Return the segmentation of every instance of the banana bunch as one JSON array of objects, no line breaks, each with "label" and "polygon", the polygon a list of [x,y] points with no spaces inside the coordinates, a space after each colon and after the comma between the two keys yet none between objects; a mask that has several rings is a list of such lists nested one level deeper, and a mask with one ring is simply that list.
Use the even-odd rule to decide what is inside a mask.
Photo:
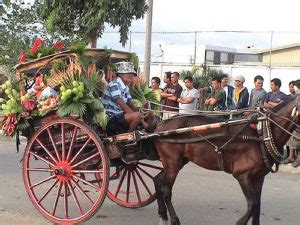
[{"label": "banana bunch", "polygon": [[77,101],[83,97],[84,95],[84,91],[85,89],[84,84],[83,82],[79,82],[75,80],[73,82],[68,84],[68,87],[64,86],[64,85],[60,87],[61,97],[61,102],[65,102],[67,100],[72,98],[74,100],[72,101]]},{"label": "banana bunch", "polygon": [[[1,87],[5,94],[7,95],[8,99],[7,101],[2,98],[0,98],[0,102],[1,104],[0,109],[2,109],[8,114],[12,113],[15,114],[21,111],[22,111],[22,105],[20,99],[20,95],[18,92],[13,86],[11,82],[12,81],[6,81]],[[28,95],[27,97],[29,97]]]}]

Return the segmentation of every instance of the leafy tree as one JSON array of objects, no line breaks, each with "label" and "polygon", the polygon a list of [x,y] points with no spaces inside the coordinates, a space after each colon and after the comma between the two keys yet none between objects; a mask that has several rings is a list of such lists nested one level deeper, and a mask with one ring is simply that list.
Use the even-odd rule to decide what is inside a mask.
[{"label": "leafy tree", "polygon": [[[206,64],[202,64],[201,66],[197,67],[195,66],[189,71],[184,70],[180,72],[180,78],[183,79],[187,76],[192,76],[193,78],[193,84],[196,89],[204,87],[207,87],[211,85],[211,79],[214,77],[218,77],[225,74],[222,70],[214,69],[209,68]],[[204,101],[207,97],[209,95],[205,93],[200,95],[199,104],[199,109],[202,110],[204,109]]]},{"label": "leafy tree", "polygon": [[142,18],[147,10],[147,6],[144,0],[67,0],[63,1],[59,0],[45,0],[41,10],[41,14],[46,23],[47,30],[51,33],[58,31],[63,34],[69,36],[75,36],[87,42],[90,42],[92,47],[96,47],[97,43],[97,38],[102,36],[106,23],[114,27],[119,27],[120,37],[120,41],[124,46],[128,38],[128,32],[131,25],[132,21]]},{"label": "leafy tree", "polygon": [[209,68],[206,64],[202,64],[201,66],[192,66],[194,67],[190,70],[184,70],[180,72],[180,79],[185,79],[183,78],[187,76],[191,76],[193,77],[193,81],[194,87],[198,89],[198,88],[210,86],[211,79],[214,77],[218,77],[225,74],[222,70],[214,69]]},{"label": "leafy tree", "polygon": [[13,3],[7,0],[0,7],[0,65],[11,67],[15,65],[19,62],[18,57],[20,52],[29,48],[35,36],[46,37],[45,31],[42,26],[38,17],[37,10],[38,4],[33,5],[27,4],[23,4]]}]

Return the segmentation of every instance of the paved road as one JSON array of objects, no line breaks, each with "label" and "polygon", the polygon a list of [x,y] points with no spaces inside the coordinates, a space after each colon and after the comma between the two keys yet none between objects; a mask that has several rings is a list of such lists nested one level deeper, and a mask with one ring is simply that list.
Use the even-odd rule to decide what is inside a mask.
[{"label": "paved road", "polygon": [[[189,163],[182,171],[178,178],[174,188],[174,204],[183,225],[197,225],[201,224],[218,225],[232,225],[242,214],[246,208],[246,203],[243,195],[236,181],[229,175],[222,172],[214,172],[205,170]],[[35,209],[28,198],[23,185],[21,164],[19,162],[22,157],[22,153],[15,153],[14,143],[9,142],[5,142],[0,138],[0,225],[45,225],[52,224],[44,219]],[[300,177],[299,170],[294,170],[297,174],[285,172],[280,172],[275,175],[267,175],[262,197],[262,224],[269,225],[296,225],[300,224]],[[83,224],[88,225],[100,224],[107,225],[152,225],[158,224],[157,209],[156,202],[144,208],[133,210],[122,208],[111,202],[107,199],[104,205],[92,219]]]}]

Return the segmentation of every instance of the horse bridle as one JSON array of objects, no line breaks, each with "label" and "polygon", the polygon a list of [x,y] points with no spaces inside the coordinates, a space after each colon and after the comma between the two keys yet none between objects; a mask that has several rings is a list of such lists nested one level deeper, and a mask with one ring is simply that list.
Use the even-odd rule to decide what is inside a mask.
[{"label": "horse bridle", "polygon": [[[296,117],[298,121],[299,119],[300,101],[299,95],[297,99],[296,106],[292,109],[291,119],[280,115],[265,108],[261,108],[261,114],[266,118],[259,123],[262,125],[258,125],[257,128],[258,134],[261,140],[260,143],[263,160],[267,169],[274,173],[278,171],[280,163],[285,160],[285,158],[278,149],[274,141],[274,138],[271,129],[271,122],[286,133],[297,139],[300,138],[296,136],[283,127],[271,118],[271,115],[278,117],[287,121],[292,125],[296,127],[296,130],[300,130],[300,126],[294,121]],[[269,161],[269,157],[266,155],[268,155],[275,160],[275,171],[272,166],[272,165]]]},{"label": "horse bridle", "polygon": [[276,117],[283,119],[287,121],[291,124],[295,126],[297,131],[300,132],[300,125],[299,125],[295,122],[293,120],[294,117],[298,119],[299,121],[300,113],[300,95],[299,95],[295,98],[297,98],[296,104],[292,111],[291,115],[292,119],[279,115],[276,113],[269,110],[265,108],[263,108],[267,115],[267,119],[272,123],[288,134],[292,136],[297,139],[299,139],[300,137],[295,136],[294,134],[290,132],[275,121],[272,119],[271,119],[269,115],[273,115]]}]

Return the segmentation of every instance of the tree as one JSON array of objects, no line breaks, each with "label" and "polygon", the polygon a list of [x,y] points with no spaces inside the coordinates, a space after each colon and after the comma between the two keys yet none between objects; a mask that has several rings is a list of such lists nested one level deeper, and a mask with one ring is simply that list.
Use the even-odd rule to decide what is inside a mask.
[{"label": "tree", "polygon": [[91,43],[91,47],[95,48],[97,44],[97,38],[102,36],[106,23],[113,27],[119,27],[120,37],[120,41],[124,47],[128,38],[129,27],[131,26],[132,21],[142,18],[147,10],[147,6],[144,0],[67,0],[63,1],[59,0],[45,0],[41,10],[42,17],[45,21],[47,30],[51,33],[57,31],[69,36],[76,36],[80,39],[84,40],[87,42]]},{"label": "tree", "polygon": [[32,5],[28,4],[24,4],[12,3],[8,1],[4,1],[2,6],[0,6],[0,64],[11,68],[19,62],[18,57],[21,51],[29,48],[33,40],[37,35],[43,38],[46,38],[45,30],[41,24],[37,11],[38,4]]},{"label": "tree", "polygon": [[[223,70],[209,68],[206,64],[202,64],[201,66],[193,66],[193,67],[190,71],[188,70],[184,70],[180,72],[180,79],[184,79],[187,76],[192,76],[193,78],[193,85],[196,89],[210,86],[212,78],[217,77],[222,77],[220,76],[227,74],[222,71]],[[204,109],[204,101],[207,97],[208,95],[209,94],[205,93],[200,95],[199,104],[199,109],[202,110]]]}]

